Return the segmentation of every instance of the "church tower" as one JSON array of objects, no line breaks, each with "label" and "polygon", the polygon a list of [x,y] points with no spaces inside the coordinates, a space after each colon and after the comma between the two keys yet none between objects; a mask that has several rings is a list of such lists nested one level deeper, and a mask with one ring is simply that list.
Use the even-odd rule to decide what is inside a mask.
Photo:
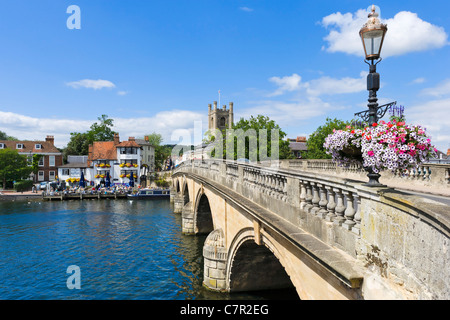
[{"label": "church tower", "polygon": [[217,105],[217,101],[214,101],[214,106],[213,110],[211,104],[208,105],[208,130],[213,130],[218,129],[223,130],[228,129],[232,129],[234,119],[233,108],[233,102],[229,102],[229,108],[227,111],[226,105],[223,105],[222,109],[218,109]]}]

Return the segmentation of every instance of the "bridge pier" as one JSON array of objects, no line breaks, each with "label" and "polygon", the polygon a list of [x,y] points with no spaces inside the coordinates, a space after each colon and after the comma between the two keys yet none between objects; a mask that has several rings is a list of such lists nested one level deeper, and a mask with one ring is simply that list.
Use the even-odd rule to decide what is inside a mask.
[{"label": "bridge pier", "polygon": [[184,198],[182,194],[176,193],[173,198],[174,208],[174,213],[182,213],[182,212],[184,205]]},{"label": "bridge pier", "polygon": [[195,234],[194,221],[194,213],[192,207],[192,202],[187,202],[189,203],[185,204],[182,210],[182,233],[185,234],[189,235],[191,234]]},{"label": "bridge pier", "polygon": [[211,290],[216,291],[223,292],[227,291],[226,278],[227,250],[222,229],[216,229],[209,234],[206,240],[203,248],[204,266],[204,275],[203,286]]}]

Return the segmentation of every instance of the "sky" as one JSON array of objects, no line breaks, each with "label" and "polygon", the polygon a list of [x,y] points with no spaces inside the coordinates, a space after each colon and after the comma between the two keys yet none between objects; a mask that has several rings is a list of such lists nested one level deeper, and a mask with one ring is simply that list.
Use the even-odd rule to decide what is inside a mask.
[{"label": "sky", "polygon": [[[220,105],[234,103],[235,120],[261,114],[275,120],[290,138],[309,135],[330,118],[352,120],[356,112],[367,110],[368,93],[366,87],[367,67],[358,31],[367,20],[367,13],[372,4],[376,5],[383,23],[387,23],[388,29],[377,70],[382,78],[378,96],[380,105],[395,101],[405,107],[406,123],[424,125],[436,147],[443,152],[450,148],[450,43],[448,35],[450,31],[450,1],[366,1],[230,0],[70,0],[0,0],[0,36],[2,47],[0,51],[0,130],[20,139],[43,140],[48,135],[54,135],[57,147],[65,147],[72,132],[85,132],[103,113],[112,118],[122,140],[155,132],[162,134],[165,143],[198,143],[202,137],[193,133],[207,130],[208,105],[220,100]],[[81,11],[67,10],[75,4]]]}]

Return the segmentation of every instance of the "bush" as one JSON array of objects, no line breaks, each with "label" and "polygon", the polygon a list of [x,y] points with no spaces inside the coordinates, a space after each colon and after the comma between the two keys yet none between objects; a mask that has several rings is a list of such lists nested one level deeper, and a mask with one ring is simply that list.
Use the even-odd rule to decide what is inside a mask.
[{"label": "bush", "polygon": [[31,190],[33,183],[33,181],[31,180],[21,180],[23,181],[19,181],[14,184],[14,188],[16,191],[17,192],[22,192],[26,191]]}]

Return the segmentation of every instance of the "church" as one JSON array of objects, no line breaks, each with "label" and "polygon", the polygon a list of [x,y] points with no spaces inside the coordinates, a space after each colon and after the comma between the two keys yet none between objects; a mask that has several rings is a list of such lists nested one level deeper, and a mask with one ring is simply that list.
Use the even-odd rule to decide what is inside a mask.
[{"label": "church", "polygon": [[233,112],[233,102],[229,102],[229,107],[228,111],[226,105],[223,105],[222,109],[219,109],[217,105],[217,101],[214,101],[213,106],[214,104],[213,110],[211,104],[208,105],[208,130],[213,130],[217,129],[221,130],[232,129],[234,117]]}]

